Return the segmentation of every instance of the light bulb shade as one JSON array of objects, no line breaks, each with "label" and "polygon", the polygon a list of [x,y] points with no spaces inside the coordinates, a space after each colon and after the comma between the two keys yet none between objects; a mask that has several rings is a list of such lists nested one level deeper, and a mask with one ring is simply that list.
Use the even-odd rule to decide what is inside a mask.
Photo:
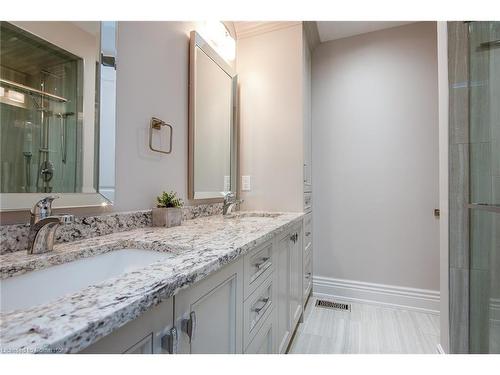
[{"label": "light bulb shade", "polygon": [[235,42],[222,22],[218,21],[206,21],[199,32],[220,55],[222,57],[227,61],[233,61],[235,58],[236,43]]}]

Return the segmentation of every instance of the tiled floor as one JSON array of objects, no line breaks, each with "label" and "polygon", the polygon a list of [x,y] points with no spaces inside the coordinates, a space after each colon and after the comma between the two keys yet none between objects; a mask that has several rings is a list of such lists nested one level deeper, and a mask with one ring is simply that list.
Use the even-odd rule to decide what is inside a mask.
[{"label": "tiled floor", "polygon": [[300,323],[289,351],[291,354],[352,353],[410,353],[414,354],[423,353],[437,353],[437,345],[439,341],[439,315],[385,307],[376,305],[351,303],[351,312],[321,308],[315,306],[316,298],[311,298],[304,314],[304,323]]}]

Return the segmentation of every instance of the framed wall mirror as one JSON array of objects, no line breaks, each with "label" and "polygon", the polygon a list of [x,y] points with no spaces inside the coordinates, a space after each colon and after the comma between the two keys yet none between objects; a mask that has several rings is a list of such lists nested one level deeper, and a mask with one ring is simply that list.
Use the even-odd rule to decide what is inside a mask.
[{"label": "framed wall mirror", "polygon": [[232,67],[196,32],[192,31],[190,37],[190,74],[189,97],[189,147],[188,196],[189,200],[197,200],[220,201],[227,192],[237,192],[237,148],[236,103],[237,78]]},{"label": "framed wall mirror", "polygon": [[107,205],[113,203],[115,190],[115,127],[117,32],[117,22],[9,22],[1,21],[0,26],[0,134],[1,149],[0,182],[0,211],[20,211],[30,209],[36,201],[47,195],[56,195],[60,197],[55,203],[54,207],[83,207]]}]

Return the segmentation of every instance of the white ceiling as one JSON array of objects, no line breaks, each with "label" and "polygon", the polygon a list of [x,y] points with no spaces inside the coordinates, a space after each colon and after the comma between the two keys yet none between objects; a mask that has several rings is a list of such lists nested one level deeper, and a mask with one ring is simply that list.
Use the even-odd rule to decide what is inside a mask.
[{"label": "white ceiling", "polygon": [[375,31],[394,27],[412,23],[415,22],[385,21],[317,21],[317,23],[320,40],[322,42],[343,38]]}]

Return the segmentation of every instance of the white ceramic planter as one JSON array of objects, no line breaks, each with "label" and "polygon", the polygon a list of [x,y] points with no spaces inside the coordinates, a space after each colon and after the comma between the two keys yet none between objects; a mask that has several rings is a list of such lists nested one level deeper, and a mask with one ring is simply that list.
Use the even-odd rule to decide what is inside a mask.
[{"label": "white ceramic planter", "polygon": [[173,227],[181,225],[182,219],[182,208],[167,207],[169,208],[152,208],[152,222],[153,226]]}]

